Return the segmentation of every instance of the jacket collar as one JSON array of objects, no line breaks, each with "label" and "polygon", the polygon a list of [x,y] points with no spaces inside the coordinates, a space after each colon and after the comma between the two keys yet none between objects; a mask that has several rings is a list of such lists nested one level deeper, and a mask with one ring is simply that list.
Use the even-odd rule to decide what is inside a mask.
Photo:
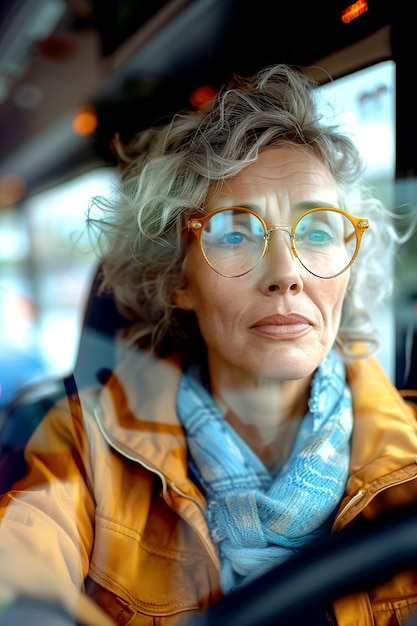
[{"label": "jacket collar", "polygon": [[374,357],[350,363],[346,366],[347,380],[352,392],[353,401],[354,427],[352,439],[351,464],[351,474],[362,473],[368,482],[399,468],[416,463],[417,453],[417,416],[412,407],[406,404],[395,387],[385,373],[382,367]]},{"label": "jacket collar", "polygon": [[417,448],[417,413],[405,403],[386,375],[379,363],[374,358],[349,364],[347,368],[347,379],[352,391],[354,418],[351,452],[350,475],[346,488],[347,495],[342,501],[333,526],[333,531],[342,529],[367,507],[367,518],[371,519],[388,508],[405,506],[417,500],[417,466],[416,462]]},{"label": "jacket collar", "polygon": [[178,419],[176,409],[176,395],[181,373],[181,364],[177,361],[160,359],[147,352],[135,349],[127,351],[124,357],[101,391],[99,405],[95,411],[98,422],[104,436],[113,447],[127,457],[138,462],[161,476],[166,487],[174,484],[176,489],[193,498],[203,502],[200,492],[188,478],[188,468],[187,449],[184,431]]}]

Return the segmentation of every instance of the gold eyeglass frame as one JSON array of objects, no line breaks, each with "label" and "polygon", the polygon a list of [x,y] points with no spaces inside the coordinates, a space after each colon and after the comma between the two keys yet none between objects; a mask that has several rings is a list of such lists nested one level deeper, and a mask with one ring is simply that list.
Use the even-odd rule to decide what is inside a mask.
[{"label": "gold eyeglass frame", "polygon": [[[190,218],[187,222],[187,228],[194,233],[197,239],[202,256],[210,267],[218,274],[227,278],[237,278],[246,275],[256,267],[267,254],[269,240],[272,232],[279,230],[287,232],[290,237],[291,250],[294,256],[309,273],[324,280],[334,278],[345,272],[352,265],[356,258],[360,248],[363,234],[369,227],[369,220],[366,218],[359,218],[355,217],[341,209],[330,207],[318,207],[307,210],[298,216],[291,228],[283,226],[275,225],[268,227],[262,217],[256,212],[246,207],[232,206],[219,208],[203,216],[198,216]],[[212,216],[227,210],[236,210],[253,215],[257,218],[262,225],[264,232],[264,248],[262,254],[257,262],[248,270],[236,276],[230,276],[220,272],[211,264],[204,251],[202,243],[202,235],[205,225]],[[306,267],[299,256],[297,252],[295,241],[295,232],[298,224],[306,215],[325,210],[341,214],[349,220],[353,226],[356,234],[356,247],[351,260],[342,270],[328,277],[323,277],[313,272]],[[347,242],[353,237],[353,233],[346,241]]]}]

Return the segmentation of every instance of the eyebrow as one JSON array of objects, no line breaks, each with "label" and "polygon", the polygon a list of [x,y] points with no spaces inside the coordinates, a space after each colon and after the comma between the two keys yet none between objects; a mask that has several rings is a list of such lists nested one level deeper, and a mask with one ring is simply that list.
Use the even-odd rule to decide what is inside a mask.
[{"label": "eyebrow", "polygon": [[333,203],[325,202],[321,201],[309,200],[310,201],[305,201],[297,204],[295,207],[297,210],[306,211],[310,209],[323,207],[324,208],[338,208],[336,207],[338,206]]},{"label": "eyebrow", "polygon": [[[338,208],[337,204],[331,203],[326,201],[318,200],[308,200],[295,204],[291,209],[300,214],[310,209],[317,208]],[[263,217],[264,211],[254,204],[245,202],[234,205],[236,207],[247,208],[253,211]]]}]

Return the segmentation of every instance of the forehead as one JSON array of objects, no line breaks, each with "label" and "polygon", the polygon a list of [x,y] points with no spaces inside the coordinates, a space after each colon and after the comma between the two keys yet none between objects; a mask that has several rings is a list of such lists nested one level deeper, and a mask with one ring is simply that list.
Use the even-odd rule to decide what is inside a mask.
[{"label": "forehead", "polygon": [[212,185],[207,197],[208,203],[214,202],[218,205],[224,201],[228,204],[229,200],[239,204],[243,202],[258,201],[261,197],[290,196],[292,202],[296,203],[316,199],[322,199],[324,203],[335,203],[337,199],[337,185],[335,180],[327,166],[307,148],[289,145],[284,147],[269,147],[261,152],[256,162],[242,169],[237,175],[226,180]]}]

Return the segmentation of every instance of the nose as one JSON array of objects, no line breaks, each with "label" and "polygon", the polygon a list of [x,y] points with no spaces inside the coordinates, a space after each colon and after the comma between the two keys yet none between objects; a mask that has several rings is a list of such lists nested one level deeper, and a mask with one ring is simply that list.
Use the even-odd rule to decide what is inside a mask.
[{"label": "nose", "polygon": [[272,228],[269,234],[267,250],[260,266],[262,269],[262,289],[268,296],[272,293],[286,294],[289,293],[295,295],[303,289],[303,281],[300,273],[301,265],[293,253],[290,240],[290,233],[283,229],[279,228]]}]

